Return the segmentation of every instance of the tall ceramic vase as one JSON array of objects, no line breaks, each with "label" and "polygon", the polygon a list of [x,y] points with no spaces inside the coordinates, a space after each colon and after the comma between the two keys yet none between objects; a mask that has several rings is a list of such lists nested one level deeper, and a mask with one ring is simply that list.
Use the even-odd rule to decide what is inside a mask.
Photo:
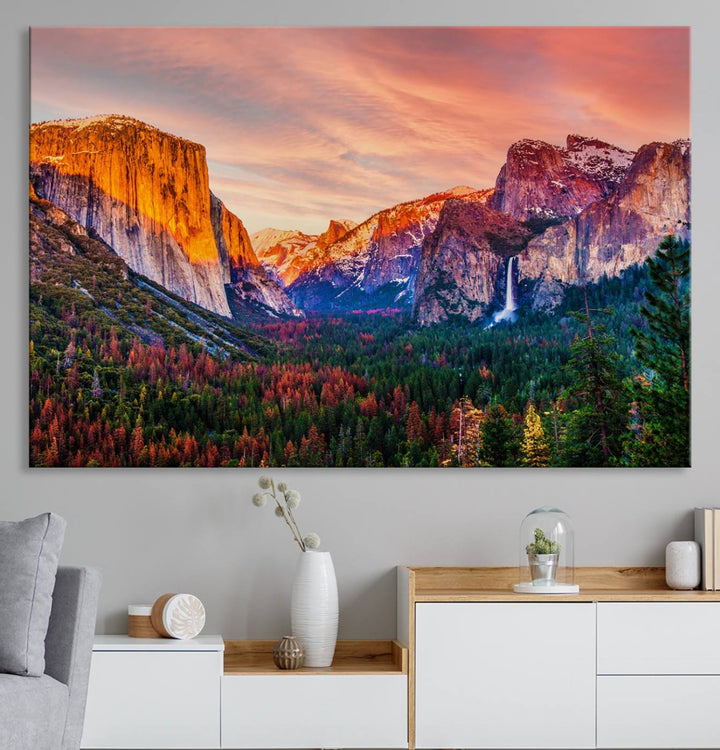
[{"label": "tall ceramic vase", "polygon": [[309,550],[301,553],[297,568],[292,590],[291,609],[291,621],[292,633],[301,643],[305,651],[305,667],[325,667],[331,665],[334,655],[337,638],[338,622],[338,595],[336,578],[331,553]]}]

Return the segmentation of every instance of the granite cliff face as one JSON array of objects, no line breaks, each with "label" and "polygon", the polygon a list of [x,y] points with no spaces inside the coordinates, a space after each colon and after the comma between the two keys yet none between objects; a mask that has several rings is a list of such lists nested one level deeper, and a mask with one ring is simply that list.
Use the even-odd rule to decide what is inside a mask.
[{"label": "granite cliff face", "polygon": [[549,229],[531,241],[518,258],[518,278],[537,282],[532,294],[532,306],[538,310],[551,307],[561,299],[563,286],[597,281],[602,275],[615,276],[630,266],[643,262],[654,253],[663,237],[671,232],[688,239],[690,214],[689,198],[690,158],[689,141],[678,141],[674,143],[650,143],[640,148],[627,172],[610,196],[588,206],[575,217]]},{"label": "granite cliff face", "polygon": [[271,278],[256,256],[249,236],[241,220],[228,210],[222,202],[211,193],[211,218],[222,267],[228,302],[234,317],[241,318],[248,310],[274,315],[298,316],[303,315],[292,303],[275,279]]},{"label": "granite cliff face", "polygon": [[526,246],[531,236],[530,230],[515,219],[491,208],[480,201],[449,200],[445,203],[435,229],[424,241],[415,289],[413,317],[423,326],[458,316],[474,321],[488,313],[491,306],[501,306],[505,285],[507,263],[506,258],[516,255]]},{"label": "granite cliff face", "polygon": [[[229,235],[225,242],[228,251],[220,249],[225,228],[232,234],[232,220],[222,220],[223,234],[217,233],[212,218],[212,202],[204,146],[165,133],[129,117],[109,116],[35,124],[30,131],[30,180],[39,197],[49,200],[82,225],[92,230],[133,269],[175,293],[209,310],[227,317],[231,315],[225,284],[231,283],[233,251],[237,264],[254,257],[251,251],[231,250],[236,239]],[[281,307],[291,305],[282,291],[270,293]]]},{"label": "granite cliff face", "polygon": [[443,205],[450,199],[484,202],[492,195],[492,190],[478,191],[468,187],[456,187],[451,190],[434,194],[425,198],[397,205],[377,213],[316,255],[313,267],[300,276],[287,291],[295,302],[304,309],[329,310],[342,310],[373,307],[409,307],[412,303],[423,240],[434,230]]},{"label": "granite cliff face", "polygon": [[523,221],[533,222],[540,227],[577,215],[590,204],[609,196],[622,178],[632,162],[633,153],[594,139],[569,135],[565,149],[538,140],[524,140],[514,143],[508,151],[507,160],[497,177],[492,207]]}]

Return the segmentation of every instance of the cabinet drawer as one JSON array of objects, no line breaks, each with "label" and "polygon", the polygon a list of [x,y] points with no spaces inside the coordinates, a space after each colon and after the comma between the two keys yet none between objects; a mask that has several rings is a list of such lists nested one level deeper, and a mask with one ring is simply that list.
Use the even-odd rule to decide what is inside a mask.
[{"label": "cabinet drawer", "polygon": [[700,676],[658,675],[654,676],[599,676],[597,686],[597,748],[720,748],[720,676]]},{"label": "cabinet drawer", "polygon": [[686,603],[659,602],[655,603],[597,603],[598,674],[720,674],[720,602]]},{"label": "cabinet drawer", "polygon": [[100,651],[92,654],[82,748],[220,748],[220,725],[219,712],[222,665],[222,652],[146,652]]},{"label": "cabinet drawer", "polygon": [[223,677],[222,704],[222,748],[313,748],[322,747],[359,748],[407,748],[407,675],[318,675],[284,674],[280,675],[227,675]]}]

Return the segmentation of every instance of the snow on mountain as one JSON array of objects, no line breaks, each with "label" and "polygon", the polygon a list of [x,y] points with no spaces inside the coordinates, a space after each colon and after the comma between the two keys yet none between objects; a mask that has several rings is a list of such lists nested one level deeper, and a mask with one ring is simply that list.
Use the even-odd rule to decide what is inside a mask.
[{"label": "snow on mountain", "polygon": [[564,154],[566,160],[587,175],[593,176],[605,181],[618,182],[623,178],[632,163],[636,152],[628,151],[596,139],[575,135],[568,135],[566,148],[561,150]]}]

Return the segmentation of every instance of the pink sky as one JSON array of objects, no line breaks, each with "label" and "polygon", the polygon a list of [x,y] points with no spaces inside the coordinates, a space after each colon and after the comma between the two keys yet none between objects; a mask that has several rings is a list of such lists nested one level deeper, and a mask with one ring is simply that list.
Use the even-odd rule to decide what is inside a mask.
[{"label": "pink sky", "polygon": [[137,28],[33,28],[31,36],[31,121],[114,113],[128,115],[206,146],[212,190],[254,231],[268,226],[316,233],[324,230],[331,218],[362,221],[377,210],[455,186],[491,187],[511,142],[530,137],[563,146],[567,133],[593,136],[632,150],[647,142],[689,137],[689,30],[674,27],[542,28]]}]

